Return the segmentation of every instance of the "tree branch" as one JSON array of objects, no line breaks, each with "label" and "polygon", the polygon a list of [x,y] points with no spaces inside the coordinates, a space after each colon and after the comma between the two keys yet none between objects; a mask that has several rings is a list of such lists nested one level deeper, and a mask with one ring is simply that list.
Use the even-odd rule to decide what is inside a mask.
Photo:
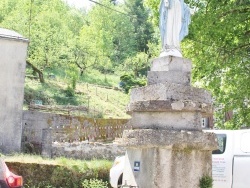
[{"label": "tree branch", "polygon": [[224,17],[228,15],[229,14],[242,13],[246,13],[250,12],[250,6],[248,7],[246,7],[242,8],[242,7],[229,10],[230,11],[224,12],[223,15],[222,13],[220,17]]}]

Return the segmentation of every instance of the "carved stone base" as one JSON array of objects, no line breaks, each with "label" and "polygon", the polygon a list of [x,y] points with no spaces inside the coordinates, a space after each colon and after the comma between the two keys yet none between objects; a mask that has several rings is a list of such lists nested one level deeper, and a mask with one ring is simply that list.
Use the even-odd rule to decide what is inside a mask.
[{"label": "carved stone base", "polygon": [[182,188],[186,187],[191,188],[199,188],[199,179],[204,175],[211,175],[212,166],[211,161],[211,150],[215,149],[216,143],[215,135],[211,133],[205,133],[198,131],[178,131],[156,130],[136,130],[124,131],[123,142],[127,148],[127,151],[125,159],[125,167],[123,177],[123,181],[126,181],[128,185],[146,188]]}]

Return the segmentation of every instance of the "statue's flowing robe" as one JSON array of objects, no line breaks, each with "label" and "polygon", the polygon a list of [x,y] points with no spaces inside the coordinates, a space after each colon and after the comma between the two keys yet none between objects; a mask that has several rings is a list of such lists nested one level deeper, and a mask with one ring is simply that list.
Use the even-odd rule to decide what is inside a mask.
[{"label": "statue's flowing robe", "polygon": [[167,45],[168,47],[173,48],[180,49],[180,42],[188,33],[188,26],[190,22],[190,10],[188,6],[184,3],[184,0],[169,0],[169,3],[167,7],[165,4],[165,0],[161,0],[160,9],[160,32],[161,36],[162,48],[165,49]]}]

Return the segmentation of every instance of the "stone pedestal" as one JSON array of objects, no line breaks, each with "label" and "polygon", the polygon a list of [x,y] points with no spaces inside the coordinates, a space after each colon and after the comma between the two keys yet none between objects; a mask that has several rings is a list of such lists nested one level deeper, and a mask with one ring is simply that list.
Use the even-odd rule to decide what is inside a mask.
[{"label": "stone pedestal", "polygon": [[123,177],[123,182],[131,186],[143,188],[199,188],[199,179],[204,175],[211,175],[212,162],[211,161],[211,151],[217,148],[217,143],[214,133],[203,133],[201,130],[201,121],[202,117],[211,116],[213,112],[211,95],[206,90],[197,88],[190,86],[191,64],[189,60],[179,57],[166,56],[158,58],[152,61],[151,70],[148,74],[148,86],[133,89],[131,92],[131,99],[128,107],[128,111],[132,116],[131,122],[133,130],[124,131],[123,136],[123,143],[127,148],[125,167]]}]

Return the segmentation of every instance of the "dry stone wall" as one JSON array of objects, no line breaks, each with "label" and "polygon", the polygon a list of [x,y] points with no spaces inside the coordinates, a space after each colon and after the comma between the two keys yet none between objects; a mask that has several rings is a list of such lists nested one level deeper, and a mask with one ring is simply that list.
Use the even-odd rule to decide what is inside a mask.
[{"label": "dry stone wall", "polygon": [[101,158],[108,159],[114,159],[115,156],[124,154],[124,150],[122,146],[117,146],[112,142],[117,138],[121,138],[124,129],[128,130],[131,129],[127,119],[96,119],[77,116],[61,115],[58,114],[44,113],[36,111],[24,111],[23,116],[23,125],[22,147],[25,152],[36,152],[48,157],[55,157],[62,156],[81,159]]},{"label": "dry stone wall", "polygon": [[113,160],[116,158],[114,157],[125,155],[125,148],[120,146],[116,144],[110,143],[89,142],[79,142],[67,143],[69,142],[62,143],[54,142],[52,145],[52,151],[51,156],[54,157],[64,157],[78,159],[88,160],[95,159],[100,159]]}]

